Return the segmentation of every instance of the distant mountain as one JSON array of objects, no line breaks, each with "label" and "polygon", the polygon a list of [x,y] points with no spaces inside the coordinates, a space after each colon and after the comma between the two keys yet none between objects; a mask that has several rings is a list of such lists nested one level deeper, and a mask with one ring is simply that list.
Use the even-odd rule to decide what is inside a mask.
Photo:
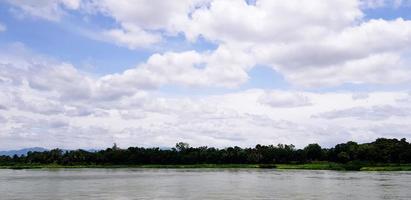
[{"label": "distant mountain", "polygon": [[83,149],[81,150],[85,150],[85,151],[94,153],[102,150],[103,149]]},{"label": "distant mountain", "polygon": [[[4,155],[9,156],[10,156],[19,155],[17,156],[26,155],[29,151],[36,152],[41,152],[48,151],[50,150],[45,148],[39,147],[35,147],[31,148],[26,148],[18,150],[12,150],[4,151],[0,151],[0,156]],[[84,151],[93,152],[97,152],[101,150],[102,149],[83,149]],[[73,150],[64,149],[60,149],[64,152],[63,153],[68,151],[72,151]]]},{"label": "distant mountain", "polygon": [[26,148],[18,150],[1,151],[0,152],[0,156],[3,155],[9,156],[18,155],[18,156],[25,155],[30,151],[35,152],[41,152],[49,150],[44,148],[38,147],[34,147],[32,148]]}]

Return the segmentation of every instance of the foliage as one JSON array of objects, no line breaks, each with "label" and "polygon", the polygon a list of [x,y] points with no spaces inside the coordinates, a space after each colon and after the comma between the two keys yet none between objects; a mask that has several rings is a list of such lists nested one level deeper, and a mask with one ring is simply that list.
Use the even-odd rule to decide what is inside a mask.
[{"label": "foliage", "polygon": [[[253,148],[242,148],[237,146],[220,149],[212,147],[191,147],[186,143],[181,142],[176,144],[176,148],[168,149],[153,148],[131,147],[123,150],[115,145],[111,148],[95,152],[90,152],[83,150],[64,151],[60,149],[55,149],[43,152],[30,152],[26,155],[16,156],[0,156],[0,166],[45,165],[71,166],[140,165],[204,165],[208,164],[213,165],[247,164],[257,166],[261,168],[287,167],[293,167],[290,165],[276,165],[279,164],[293,164],[297,167],[337,169],[356,170],[368,167],[376,163],[391,163],[398,164],[411,163],[411,144],[404,140],[380,138],[371,143],[359,144],[351,141],[346,143],[339,144],[332,148],[323,148],[317,144],[310,144],[302,149],[297,149],[292,145],[278,144],[280,145],[257,145]],[[322,164],[316,161],[328,161]]]}]

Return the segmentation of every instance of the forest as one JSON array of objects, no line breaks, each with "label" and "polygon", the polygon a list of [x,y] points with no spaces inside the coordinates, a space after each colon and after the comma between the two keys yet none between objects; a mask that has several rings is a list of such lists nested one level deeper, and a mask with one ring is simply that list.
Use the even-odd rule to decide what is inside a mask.
[{"label": "forest", "polygon": [[220,149],[206,146],[198,147],[190,147],[188,143],[178,142],[174,148],[166,149],[154,148],[130,147],[126,149],[117,148],[117,145],[107,149],[93,152],[82,150],[68,150],[55,149],[43,152],[30,152],[26,155],[16,156],[0,156],[0,166],[27,165],[35,165],[54,164],[64,166],[69,166],[80,165],[84,166],[91,165],[186,165],[201,164],[282,164],[291,163],[295,164],[308,163],[316,161],[325,161],[344,164],[351,163],[395,163],[399,164],[411,163],[411,144],[407,142],[405,138],[399,140],[395,139],[379,138],[373,142],[360,144],[352,141],[339,144],[331,148],[323,148],[317,144],[310,144],[302,149],[297,149],[293,144],[263,145],[259,144],[252,148],[230,147]]}]

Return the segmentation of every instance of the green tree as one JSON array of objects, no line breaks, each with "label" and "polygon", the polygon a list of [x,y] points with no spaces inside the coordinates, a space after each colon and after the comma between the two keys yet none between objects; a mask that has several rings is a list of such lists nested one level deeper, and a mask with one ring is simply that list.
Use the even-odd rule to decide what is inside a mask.
[{"label": "green tree", "polygon": [[320,145],[315,143],[316,144],[310,144],[304,148],[304,150],[306,154],[307,159],[312,160],[320,160],[322,157],[322,149]]},{"label": "green tree", "polygon": [[177,142],[175,146],[178,151],[184,151],[188,149],[189,148],[189,144],[187,143],[181,142]]}]

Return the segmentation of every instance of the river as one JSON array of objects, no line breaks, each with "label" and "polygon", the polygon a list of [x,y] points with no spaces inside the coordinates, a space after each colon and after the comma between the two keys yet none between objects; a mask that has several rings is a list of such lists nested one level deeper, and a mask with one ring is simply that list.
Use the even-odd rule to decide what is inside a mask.
[{"label": "river", "polygon": [[205,199],[284,199],[372,199],[411,199],[411,172],[350,172],[328,171],[296,170],[246,169],[66,169],[46,170],[42,169],[30,170],[11,170],[1,169],[0,174],[0,200],[14,199],[47,200],[71,199],[80,200],[86,199],[91,200],[95,199],[120,200],[143,199],[188,199],[192,200]]}]

